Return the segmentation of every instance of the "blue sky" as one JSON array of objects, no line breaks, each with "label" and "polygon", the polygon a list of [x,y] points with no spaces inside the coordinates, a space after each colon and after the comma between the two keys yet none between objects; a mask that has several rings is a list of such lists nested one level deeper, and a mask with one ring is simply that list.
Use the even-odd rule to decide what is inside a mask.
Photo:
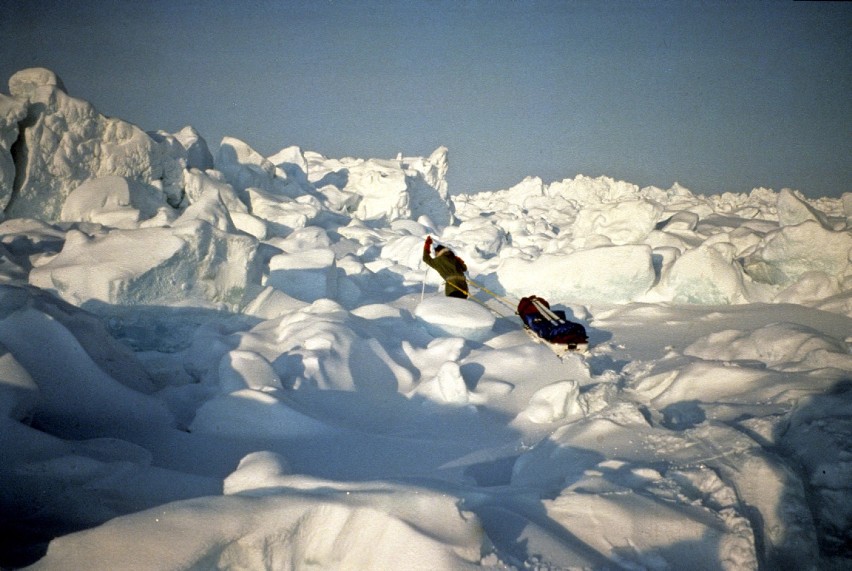
[{"label": "blue sky", "polygon": [[783,2],[361,1],[271,2],[246,1],[0,1],[0,82],[24,67],[47,66],[62,78],[70,95],[91,101],[101,113],[131,121],[146,130],[176,131],[188,123],[200,131],[215,152],[223,135],[238,137],[268,156],[291,144],[332,157],[383,157],[427,155],[440,145],[449,147],[451,193],[508,188],[531,174],[549,182],[586,173],[668,188],[675,180],[697,193],[746,192],[756,186],[797,188],[809,196],[838,196],[852,189],[852,5],[840,3]]}]

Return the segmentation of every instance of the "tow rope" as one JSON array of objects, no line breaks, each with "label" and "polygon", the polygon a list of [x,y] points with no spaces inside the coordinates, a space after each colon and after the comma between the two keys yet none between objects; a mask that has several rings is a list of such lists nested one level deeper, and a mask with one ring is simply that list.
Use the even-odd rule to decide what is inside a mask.
[{"label": "tow rope", "polygon": [[500,296],[484,286],[473,280],[468,278],[468,282],[475,287],[489,295],[504,305],[512,309],[513,313],[517,315],[517,303],[513,304],[503,297]]}]

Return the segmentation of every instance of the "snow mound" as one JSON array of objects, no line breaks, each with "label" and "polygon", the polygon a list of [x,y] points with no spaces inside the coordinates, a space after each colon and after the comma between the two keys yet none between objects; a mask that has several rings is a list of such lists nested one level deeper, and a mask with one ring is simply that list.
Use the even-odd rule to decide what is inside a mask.
[{"label": "snow mound", "polygon": [[272,363],[275,372],[285,385],[297,388],[311,387],[324,390],[375,392],[383,394],[409,391],[413,385],[413,375],[405,362],[384,347],[378,340],[383,334],[369,322],[358,319],[332,300],[322,299],[302,309],[262,322],[239,338],[237,349],[256,352]]},{"label": "snow mound", "polygon": [[793,323],[774,323],[753,331],[730,330],[717,332],[697,341],[684,349],[684,354],[707,360],[732,361],[756,361],[776,370],[810,370],[831,366],[852,371],[852,361],[847,344],[808,327]]},{"label": "snow mound", "polygon": [[492,331],[495,321],[494,315],[485,308],[478,305],[473,301],[447,297],[435,297],[424,300],[415,310],[415,315],[431,334],[437,337],[447,336],[454,337],[459,337],[473,341],[481,342],[493,335]]},{"label": "snow mound", "polygon": [[316,248],[300,252],[280,254],[272,257],[269,262],[269,268],[270,272],[266,284],[282,291],[292,297],[308,302],[313,302],[323,298],[333,299],[337,297],[338,285],[338,279],[334,253],[331,250]]},{"label": "snow mound", "polygon": [[239,494],[246,495],[264,495],[274,491],[277,487],[281,486],[286,475],[291,474],[292,470],[287,461],[279,454],[267,451],[262,451],[249,454],[240,460],[237,470],[224,479],[224,495],[231,495]]},{"label": "snow mound", "polygon": [[[265,498],[236,495],[183,501],[115,519],[97,528],[58,539],[52,543],[45,558],[31,569],[53,569],[58,565],[78,569],[150,569],[151,554],[156,552],[159,568],[187,568],[302,569],[310,566],[326,569],[357,570],[368,569],[481,569],[481,552],[487,550],[488,544],[476,516],[460,510],[456,498],[426,490],[380,483],[347,486],[299,477],[283,479],[281,489]],[[103,550],[78,549],[79,545],[110,546]]]},{"label": "snow mound", "polygon": [[215,398],[203,404],[198,410],[189,430],[196,433],[211,434],[224,434],[254,438],[275,437],[314,436],[331,432],[331,427],[293,409],[273,394],[262,391],[242,389]]},{"label": "snow mound", "polygon": [[[141,425],[149,421],[170,425],[173,417],[161,402],[152,396],[154,386],[132,353],[112,338],[101,323],[89,314],[35,290],[0,285],[0,297],[4,310],[0,323],[0,344],[5,348],[3,392],[13,397],[9,413],[26,415],[37,409],[43,427],[51,426],[68,436],[82,437],[112,427]],[[63,409],[70,402],[76,403],[75,422],[68,423]],[[51,348],[46,351],[35,352],[32,348]],[[120,357],[122,361],[117,365],[113,360]]]},{"label": "snow mound", "polygon": [[447,361],[441,366],[433,379],[421,383],[414,392],[415,395],[423,397],[429,401],[437,404],[462,405],[468,404],[470,400],[470,395],[458,364],[452,361]]},{"label": "snow mound", "polygon": [[264,391],[268,390],[283,389],[282,382],[272,366],[264,357],[254,352],[235,350],[225,355],[220,362],[218,374],[220,387],[223,393],[247,389],[251,389]]},{"label": "snow mound", "polygon": [[566,380],[550,384],[538,390],[530,400],[530,405],[521,413],[534,423],[550,423],[570,417],[575,417],[584,413],[578,402],[579,390],[579,382],[571,380]]},{"label": "snow mound", "polygon": [[[548,517],[574,529],[590,552],[555,553],[554,560],[595,567],[603,566],[600,553],[623,564],[666,568],[677,560],[679,567],[701,569],[709,557],[724,569],[757,569],[759,560],[808,566],[815,554],[809,545],[815,533],[808,517],[802,517],[808,510],[802,487],[792,470],[778,463],[774,455],[763,452],[759,444],[731,427],[716,425],[701,426],[689,431],[672,431],[649,423],[639,409],[625,402],[603,416],[595,415],[562,428],[517,459],[511,480],[518,485],[538,485],[563,490],[555,500],[545,502]],[[761,530],[752,525],[747,514],[757,505],[767,512],[764,552],[758,551],[754,538]],[[681,463],[660,471],[654,459],[659,452]],[[726,442],[726,454],[720,458],[715,443]],[[785,501],[785,510],[776,510],[778,501]],[[555,549],[543,542],[539,550]]]},{"label": "snow mound", "polygon": [[852,427],[852,401],[849,390],[833,394],[813,396],[805,401],[790,418],[790,425],[784,435],[783,443],[795,451],[795,457],[804,470],[805,481],[812,496],[817,530],[824,543],[826,551],[840,555],[839,567],[848,563],[846,543],[852,524],[852,510],[848,501],[852,490],[852,447],[848,435]]}]

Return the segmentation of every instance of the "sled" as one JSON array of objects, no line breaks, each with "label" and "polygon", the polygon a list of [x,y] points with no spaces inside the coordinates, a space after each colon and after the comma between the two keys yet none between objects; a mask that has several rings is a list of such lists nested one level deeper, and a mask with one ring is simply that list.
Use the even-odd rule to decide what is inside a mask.
[{"label": "sled", "polygon": [[524,324],[524,329],[531,338],[537,342],[547,344],[560,358],[570,352],[578,352],[583,353],[588,350],[588,337],[583,325],[568,320],[564,311],[551,309],[549,303],[543,298],[533,295],[521,299],[518,305],[517,312]]},{"label": "sled", "polygon": [[[561,358],[566,354],[572,352],[587,353],[589,347],[587,334],[584,325],[568,320],[564,311],[551,309],[548,301],[538,296],[534,295],[521,298],[516,307],[514,303],[492,291],[468,277],[468,283],[490,296],[508,308],[512,309],[521,319],[524,330],[533,341],[547,345]],[[479,303],[500,316],[505,316],[472,296],[468,298]]]},{"label": "sled", "polygon": [[589,347],[588,342],[580,343],[562,344],[550,342],[537,335],[533,330],[524,325],[523,329],[533,342],[547,346],[550,349],[561,359],[566,355],[572,353],[582,355],[589,355]]}]

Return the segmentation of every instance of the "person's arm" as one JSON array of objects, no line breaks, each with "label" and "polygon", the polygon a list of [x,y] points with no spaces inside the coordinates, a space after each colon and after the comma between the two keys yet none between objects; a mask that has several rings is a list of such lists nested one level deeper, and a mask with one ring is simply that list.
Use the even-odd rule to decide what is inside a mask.
[{"label": "person's arm", "polygon": [[429,265],[429,266],[433,266],[433,261],[431,255],[432,237],[427,235],[427,237],[424,243],[423,250],[423,261]]}]

